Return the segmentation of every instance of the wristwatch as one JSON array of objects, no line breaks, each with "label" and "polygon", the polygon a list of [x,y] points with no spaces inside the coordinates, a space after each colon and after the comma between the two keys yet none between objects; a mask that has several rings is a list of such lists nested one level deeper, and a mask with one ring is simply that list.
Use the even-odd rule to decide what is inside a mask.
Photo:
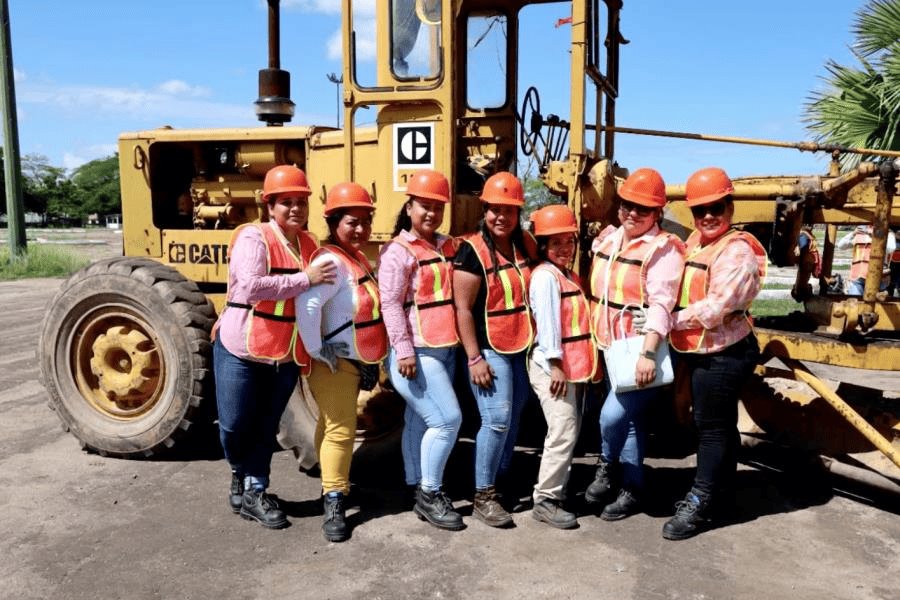
[{"label": "wristwatch", "polygon": [[656,353],[655,351],[647,350],[643,350],[638,354],[641,356],[651,360],[655,360],[656,358]]}]

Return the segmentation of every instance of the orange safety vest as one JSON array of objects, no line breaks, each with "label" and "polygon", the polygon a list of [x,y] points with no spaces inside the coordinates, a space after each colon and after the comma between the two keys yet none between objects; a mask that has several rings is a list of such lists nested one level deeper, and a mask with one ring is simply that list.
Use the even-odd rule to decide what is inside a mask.
[{"label": "orange safety vest", "polygon": [[[278,300],[260,300],[252,304],[233,302],[228,291],[226,305],[229,307],[252,310],[247,327],[245,345],[247,353],[257,359],[279,361],[290,356],[300,366],[302,375],[308,375],[311,368],[311,359],[304,346],[298,332],[295,313],[295,302],[293,298]],[[271,224],[259,224],[252,223],[242,225],[235,230],[229,246],[229,255],[242,227],[256,227],[261,233],[265,244],[267,256],[266,275],[298,273],[303,270],[318,247],[316,239],[308,232],[302,231],[298,235],[300,250],[299,257],[281,232]]]},{"label": "orange safety vest", "polygon": [[853,247],[851,263],[849,275],[850,280],[863,279],[867,277],[869,258],[870,258],[872,237],[868,233],[856,232],[853,239]]},{"label": "orange safety vest", "polygon": [[576,383],[591,380],[596,372],[598,364],[598,353],[592,339],[590,324],[590,307],[580,285],[558,269],[543,263],[535,268],[534,272],[545,270],[551,272],[556,278],[560,287],[560,316],[562,351],[562,368],[567,381]]},{"label": "orange safety vest", "polygon": [[[488,342],[497,353],[510,354],[523,351],[529,347],[534,337],[531,315],[527,302],[527,289],[531,273],[528,256],[520,256],[514,247],[513,262],[508,261],[501,253],[495,252],[498,262],[495,268],[489,247],[481,233],[473,233],[463,238],[476,252],[486,278],[485,324]],[[525,234],[526,250],[530,246],[536,248],[536,242],[530,234]]]},{"label": "orange safety vest", "polygon": [[[682,244],[677,237],[669,233],[660,231],[652,240],[639,240],[630,244],[622,252],[617,252],[614,246],[622,238],[614,235],[609,235],[601,241],[593,258],[590,274],[591,325],[596,344],[602,348],[608,348],[617,336],[609,331],[610,323],[615,331],[619,331],[620,323],[625,332],[625,337],[631,337],[636,334],[633,328],[633,316],[631,312],[622,310],[629,305],[645,308],[649,306],[646,300],[646,270],[650,258],[655,251],[668,243]],[[607,269],[610,274],[606,280]]]},{"label": "orange safety vest", "polygon": [[892,253],[890,257],[890,262],[893,263],[900,263],[900,248],[896,248]]},{"label": "orange safety vest", "polygon": [[809,231],[805,230],[801,230],[800,235],[806,235],[809,239],[809,243],[807,247],[810,256],[813,260],[813,264],[812,275],[817,278],[821,275],[822,260],[818,248],[815,236]]},{"label": "orange safety vest", "polygon": [[452,265],[450,261],[456,254],[456,241],[452,238],[448,238],[436,250],[423,240],[408,241],[399,235],[392,240],[408,250],[417,261],[417,270],[415,276],[417,283],[413,301],[404,303],[404,310],[414,306],[419,336],[426,346],[435,348],[453,346],[459,343],[452,292]]},{"label": "orange safety vest", "polygon": [[381,312],[380,298],[375,277],[370,268],[368,260],[362,252],[357,251],[355,257],[351,257],[345,250],[336,245],[329,244],[318,249],[312,258],[328,253],[334,255],[347,266],[357,284],[353,291],[355,312],[352,318],[336,329],[323,336],[323,341],[327,341],[345,329],[352,326],[354,347],[357,355],[362,362],[370,364],[378,364],[386,357],[388,349],[388,338]]},{"label": "orange safety vest", "polygon": [[[681,290],[675,310],[681,310],[694,303],[706,298],[709,286],[709,269],[721,252],[733,241],[743,240],[750,245],[757,259],[761,279],[765,278],[767,270],[767,254],[760,242],[752,235],[747,232],[731,229],[713,243],[704,247],[700,245],[700,234],[696,230],[691,234],[686,243],[688,253],[682,280]],[[705,353],[709,351],[704,327],[690,329],[672,330],[669,337],[671,346],[679,352]],[[737,311],[728,317],[745,320],[748,335],[752,330],[753,322],[747,306],[744,310]]]}]

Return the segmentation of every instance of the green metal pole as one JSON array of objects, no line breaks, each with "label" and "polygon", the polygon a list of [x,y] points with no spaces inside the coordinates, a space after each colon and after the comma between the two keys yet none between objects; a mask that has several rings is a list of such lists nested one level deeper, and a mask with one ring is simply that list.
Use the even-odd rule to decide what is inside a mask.
[{"label": "green metal pole", "polygon": [[16,109],[8,0],[0,0],[0,52],[2,59],[0,66],[0,86],[2,90],[0,97],[0,111],[3,115],[4,169],[6,188],[5,192],[9,234],[8,242],[11,256],[24,256],[26,249],[25,225]]}]

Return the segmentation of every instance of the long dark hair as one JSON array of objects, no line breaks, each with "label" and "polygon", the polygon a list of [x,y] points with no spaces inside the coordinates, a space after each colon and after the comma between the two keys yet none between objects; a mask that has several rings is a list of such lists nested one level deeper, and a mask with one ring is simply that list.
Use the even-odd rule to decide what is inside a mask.
[{"label": "long dark hair", "polygon": [[[516,226],[511,235],[512,246],[528,259],[529,263],[534,261],[535,257],[530,255],[525,245],[524,238],[524,232],[521,225],[521,215],[522,209],[517,207],[518,211],[516,222]],[[497,276],[498,270],[497,251],[491,234],[483,217],[479,223],[478,229],[482,236],[485,240],[491,256],[493,274]],[[484,204],[484,213],[488,210],[489,205]]]},{"label": "long dark hair", "polygon": [[412,222],[410,217],[407,213],[407,209],[411,206],[413,199],[409,198],[401,207],[397,217],[393,231],[391,235],[392,238],[398,236],[402,230],[410,231],[412,227]]}]

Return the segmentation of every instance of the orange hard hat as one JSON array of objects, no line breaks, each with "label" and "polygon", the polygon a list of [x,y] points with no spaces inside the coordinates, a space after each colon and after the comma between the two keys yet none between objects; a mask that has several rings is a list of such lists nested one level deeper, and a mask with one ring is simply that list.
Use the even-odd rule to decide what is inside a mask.
[{"label": "orange hard hat", "polygon": [[659,172],[651,168],[638,168],[634,173],[628,176],[618,190],[618,195],[622,198],[639,205],[657,208],[666,206],[666,198],[665,183]]},{"label": "orange hard hat", "polygon": [[302,170],[292,165],[279,165],[269,170],[266,174],[263,186],[263,199],[268,201],[272,195],[284,193],[298,193],[302,195],[307,196],[311,194],[311,190],[308,183],[306,175]]},{"label": "orange hard hat", "polygon": [[560,204],[553,204],[541,208],[532,213],[530,219],[534,225],[534,236],[548,236],[563,233],[573,233],[577,232],[577,227],[575,214],[568,206]]},{"label": "orange hard hat", "polygon": [[713,203],[722,198],[734,193],[734,185],[724,170],[717,167],[708,167],[699,170],[692,174],[687,181],[685,187],[686,205],[690,207]]},{"label": "orange hard hat", "polygon": [[352,182],[343,182],[337,184],[330,189],[327,194],[324,213],[326,217],[339,209],[354,208],[366,208],[374,210],[374,206],[371,198],[368,192],[359,184]]},{"label": "orange hard hat", "polygon": [[415,172],[411,177],[407,185],[406,193],[409,196],[440,201],[446,203],[450,201],[450,194],[449,183],[445,176],[437,171],[429,169],[423,169]]},{"label": "orange hard hat", "polygon": [[520,207],[525,206],[523,186],[517,177],[508,172],[498,172],[493,175],[486,181],[480,198],[483,203],[492,204],[510,205]]}]

